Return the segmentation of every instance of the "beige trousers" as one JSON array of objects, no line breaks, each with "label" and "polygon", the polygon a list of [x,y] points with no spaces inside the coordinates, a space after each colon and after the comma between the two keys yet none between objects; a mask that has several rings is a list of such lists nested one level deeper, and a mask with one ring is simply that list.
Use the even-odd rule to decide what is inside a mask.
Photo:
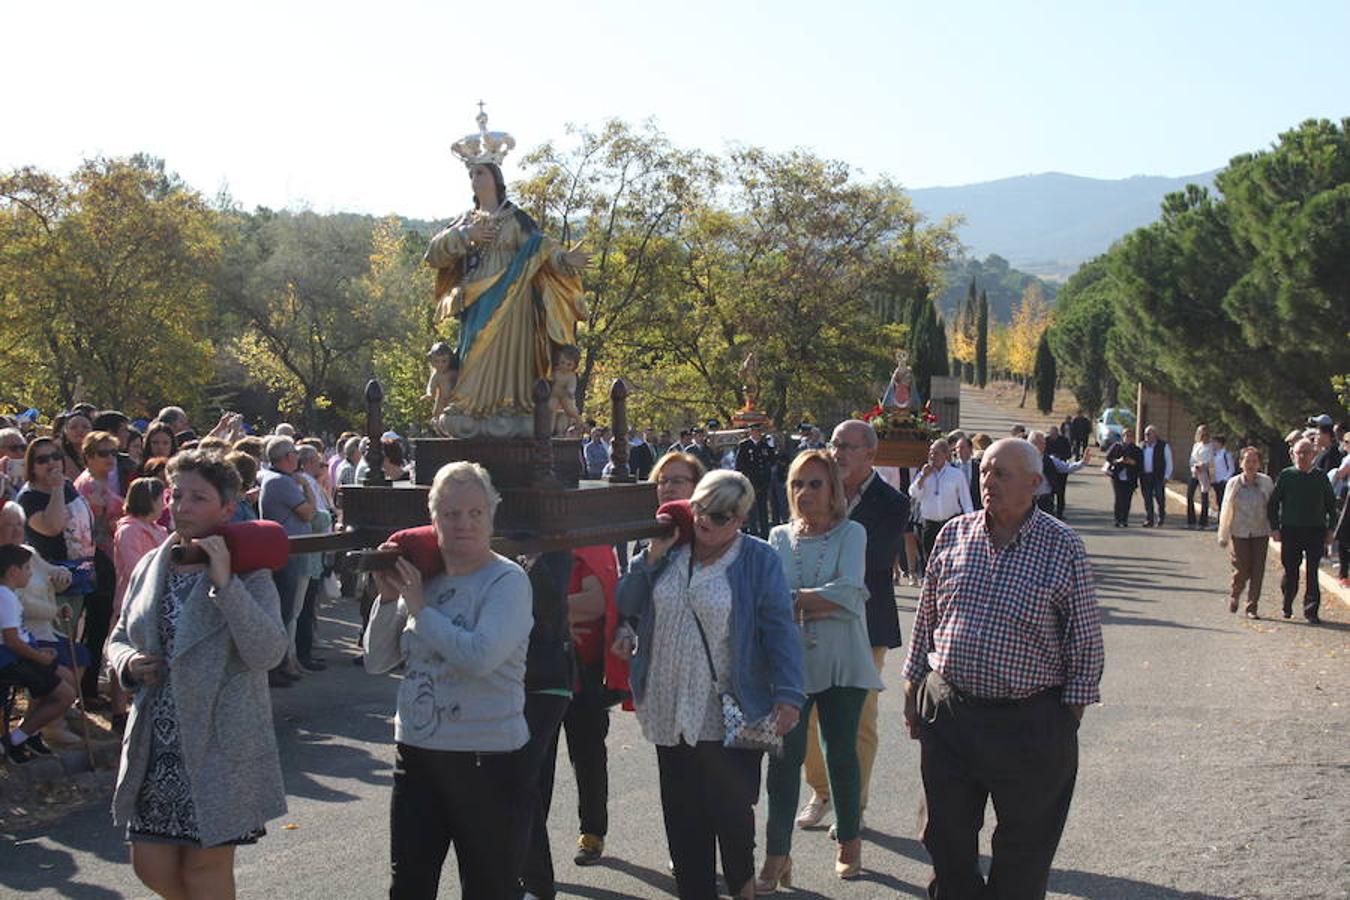
[{"label": "beige trousers", "polygon": [[[861,770],[861,809],[865,810],[867,806],[871,774],[878,748],[878,703],[879,691],[871,691],[866,699],[861,716],[856,746]],[[807,751],[804,768],[806,781],[818,797],[826,798],[830,796],[828,776],[819,738],[816,708],[813,706],[808,724]],[[873,647],[872,652],[878,675],[882,673],[888,647]]]}]

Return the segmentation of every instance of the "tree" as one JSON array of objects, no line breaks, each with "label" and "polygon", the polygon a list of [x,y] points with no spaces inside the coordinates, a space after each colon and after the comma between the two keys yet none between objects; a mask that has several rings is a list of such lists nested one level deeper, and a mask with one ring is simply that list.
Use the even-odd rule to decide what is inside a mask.
[{"label": "tree", "polygon": [[1049,321],[1049,311],[1039,282],[1032,282],[1027,285],[1022,298],[1014,313],[1008,336],[1008,366],[1012,373],[1023,385],[1023,392],[1019,406],[1024,406],[1028,389],[1034,372],[1037,345]]},{"label": "tree", "polygon": [[164,169],[164,162],[143,155],[124,159],[95,158],[85,161],[67,181],[29,167],[0,177],[0,286],[4,300],[0,323],[0,369],[8,403],[69,406],[83,395],[101,405],[147,410],[170,401],[192,408],[210,376],[212,352],[209,340],[212,278],[220,250],[212,212],[202,197]]},{"label": "tree", "polygon": [[976,316],[975,363],[975,381],[980,388],[984,388],[988,381],[989,365],[989,305],[986,291],[981,290],[979,298]]},{"label": "tree", "polygon": [[947,375],[947,352],[945,330],[939,321],[935,307],[931,300],[925,299],[916,305],[917,310],[910,334],[909,357],[914,376],[914,383],[921,397],[926,400],[931,397],[931,382],[933,375]]},{"label": "tree", "polygon": [[1108,337],[1114,325],[1112,286],[1107,260],[1101,257],[1087,262],[1068,281],[1057,295],[1054,326],[1048,330],[1050,345],[1057,363],[1059,377],[1074,393],[1079,406],[1093,415],[1107,404],[1108,395],[1114,401],[1117,382],[1107,362]]},{"label": "tree", "polygon": [[1036,387],[1036,401],[1038,410],[1043,414],[1049,414],[1053,408],[1057,377],[1056,372],[1056,361],[1051,349],[1047,331],[1043,331],[1038,342],[1034,376]]},{"label": "tree", "polygon": [[251,217],[238,213],[226,217],[227,262],[219,288],[222,307],[235,325],[236,336],[229,344],[230,352],[276,396],[279,410],[307,430],[351,425],[361,407],[360,388],[371,369],[370,354],[385,333],[384,311],[362,302],[361,282],[369,274],[374,219],[348,214],[321,216],[311,212],[275,213],[263,210]]}]

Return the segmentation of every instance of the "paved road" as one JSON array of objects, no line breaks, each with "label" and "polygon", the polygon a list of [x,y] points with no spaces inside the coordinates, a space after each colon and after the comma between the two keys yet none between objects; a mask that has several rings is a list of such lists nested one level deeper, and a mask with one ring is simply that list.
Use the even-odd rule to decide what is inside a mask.
[{"label": "paved road", "polygon": [[[1078,791],[1051,882],[1052,897],[1145,899],[1350,896],[1350,667],[1350,628],[1344,608],[1328,609],[1321,628],[1269,619],[1253,623],[1229,615],[1223,602],[1226,565],[1210,533],[1111,529],[1109,485],[1086,471],[1072,477],[1068,519],[1087,541],[1099,579],[1108,655],[1102,706],[1089,710],[1080,733],[1082,756]],[[334,609],[323,625],[336,665],[289,691],[276,691],[275,710],[292,810],[258,846],[239,851],[240,896],[333,900],[384,895],[394,680],[366,676],[344,662],[355,634],[348,611]],[[616,713],[610,741],[612,780],[610,855],[603,866],[581,869],[570,864],[575,802],[570,771],[560,768],[552,831],[562,896],[596,898],[670,896],[653,755],[628,714]],[[847,885],[832,878],[832,847],[823,832],[799,833],[794,848],[799,898],[922,896],[928,868],[915,828],[918,792],[917,747],[900,733],[900,691],[891,689],[882,696],[883,750],[876,769],[864,854],[868,877]],[[91,898],[142,896],[103,808],[79,811],[52,828],[0,845],[0,894],[34,891],[36,896]],[[963,418],[968,428],[1006,434],[1008,418],[968,396]],[[912,617],[915,590],[906,588],[899,601],[906,630]],[[888,659],[886,682],[894,687],[903,650]],[[459,897],[449,866],[441,896]],[[1275,609],[1270,583],[1264,610]]]}]

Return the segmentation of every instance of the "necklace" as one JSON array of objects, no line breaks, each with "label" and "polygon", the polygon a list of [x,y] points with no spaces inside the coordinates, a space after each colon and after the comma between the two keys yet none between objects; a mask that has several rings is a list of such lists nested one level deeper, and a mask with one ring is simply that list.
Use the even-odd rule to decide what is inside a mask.
[{"label": "necklace", "polygon": [[[797,590],[817,588],[821,583],[825,565],[837,527],[832,527],[819,536],[820,540],[819,553],[816,560],[815,570],[809,583],[804,579],[802,550],[800,540],[804,536],[803,529],[795,526],[791,529],[789,540],[793,558],[795,579],[797,584]],[[803,613],[798,609],[797,622],[802,632],[805,645],[808,650],[817,645],[814,622],[805,620]]]}]

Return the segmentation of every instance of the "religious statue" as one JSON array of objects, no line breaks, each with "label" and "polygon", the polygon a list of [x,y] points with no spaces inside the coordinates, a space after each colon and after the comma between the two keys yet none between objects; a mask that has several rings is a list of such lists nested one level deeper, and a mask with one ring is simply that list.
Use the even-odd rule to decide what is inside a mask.
[{"label": "religious statue", "polygon": [[575,248],[567,249],[542,233],[531,217],[508,200],[500,163],[516,143],[509,134],[487,131],[487,116],[479,103],[478,131],[453,144],[452,153],[467,165],[475,206],[433,237],[425,255],[426,264],[436,269],[437,317],[455,316],[461,321],[457,352],[460,371],[439,424],[443,431],[455,437],[527,437],[533,434],[533,387],[538,378],[548,378],[556,347],[575,344],[575,324],[588,314],[579,275],[589,264],[590,254]]},{"label": "religious statue", "polygon": [[757,356],[754,351],[750,351],[745,358],[739,369],[739,373],[742,383],[742,388],[745,399],[745,410],[750,411],[755,409],[759,391],[759,382]]},{"label": "religious statue", "polygon": [[428,350],[427,357],[431,372],[423,399],[431,402],[430,418],[434,428],[440,432],[439,419],[449,403],[451,394],[458,380],[459,372],[459,361],[455,352],[445,341],[438,341]]},{"label": "religious statue", "polygon": [[912,369],[909,364],[907,351],[900,349],[896,351],[896,367],[893,372],[880,405],[886,409],[911,409],[921,407],[921,401],[914,386]]},{"label": "religious statue", "polygon": [[568,344],[555,348],[552,363],[552,375],[549,406],[554,415],[554,434],[566,435],[570,429],[580,429],[581,418],[576,404],[577,372],[581,357],[581,351],[576,345]]}]

